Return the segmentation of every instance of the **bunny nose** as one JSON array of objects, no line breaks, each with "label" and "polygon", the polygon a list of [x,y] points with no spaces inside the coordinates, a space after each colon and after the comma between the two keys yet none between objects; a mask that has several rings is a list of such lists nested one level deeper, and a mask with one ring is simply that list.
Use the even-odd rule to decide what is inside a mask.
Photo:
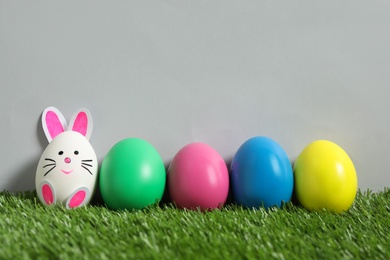
[{"label": "bunny nose", "polygon": [[71,161],[72,160],[68,157],[67,157],[64,159],[65,163],[70,163]]}]

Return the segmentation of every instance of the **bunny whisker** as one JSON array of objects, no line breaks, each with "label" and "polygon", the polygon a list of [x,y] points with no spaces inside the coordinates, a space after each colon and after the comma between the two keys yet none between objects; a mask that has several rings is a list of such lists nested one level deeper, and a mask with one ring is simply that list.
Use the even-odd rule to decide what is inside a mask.
[{"label": "bunny whisker", "polygon": [[89,159],[87,160],[80,160],[83,162],[92,162],[94,160]]},{"label": "bunny whisker", "polygon": [[94,167],[90,164],[84,163],[80,163],[85,166]]},{"label": "bunny whisker", "polygon": [[45,176],[55,168],[56,166],[55,165],[47,171],[44,175]]},{"label": "bunny whisker", "polygon": [[45,161],[50,161],[45,165],[42,167],[44,168],[52,166],[52,168],[51,168],[43,175],[45,176],[56,167],[56,161],[53,159],[49,158],[45,158]]},{"label": "bunny whisker", "polygon": [[92,176],[93,174],[92,173],[86,166],[82,165],[81,165],[84,169],[88,171]]},{"label": "bunny whisker", "polygon": [[55,168],[56,164],[54,163],[49,163],[51,164],[47,164],[42,167],[45,168],[49,166],[54,166]]}]

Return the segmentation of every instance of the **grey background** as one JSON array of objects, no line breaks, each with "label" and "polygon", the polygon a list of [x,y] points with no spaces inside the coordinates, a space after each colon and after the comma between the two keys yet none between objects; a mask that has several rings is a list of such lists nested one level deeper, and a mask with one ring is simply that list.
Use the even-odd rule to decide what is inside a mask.
[{"label": "grey background", "polygon": [[15,191],[33,189],[36,166],[47,143],[40,124],[40,114],[46,106],[57,106],[68,120],[79,107],[86,107],[93,113],[94,125],[91,141],[100,161],[115,143],[127,137],[141,137],[152,143],[160,153],[165,163],[169,162],[180,148],[191,142],[201,141],[213,146],[228,162],[244,141],[255,135],[266,135],[280,143],[293,161],[307,144],[317,139],[327,139],[337,143],[346,150],[356,166],[360,189],[381,190],[390,185],[388,170],[390,125],[389,121],[390,43],[390,1],[178,1],[0,1],[0,120],[1,124],[0,147],[1,162],[0,175],[0,189]]}]

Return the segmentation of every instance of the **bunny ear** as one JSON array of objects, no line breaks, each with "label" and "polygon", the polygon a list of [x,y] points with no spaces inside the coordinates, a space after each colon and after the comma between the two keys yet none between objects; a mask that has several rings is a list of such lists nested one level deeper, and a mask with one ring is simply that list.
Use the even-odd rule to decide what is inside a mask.
[{"label": "bunny ear", "polygon": [[77,112],[75,114],[72,118],[70,122],[68,130],[70,130],[78,132],[85,136],[89,141],[92,132],[93,124],[92,117],[90,113],[87,109],[83,108],[84,109],[81,109]]},{"label": "bunny ear", "polygon": [[42,116],[42,124],[44,132],[48,141],[51,142],[53,138],[54,138],[59,134],[63,132],[64,132],[67,127],[67,123],[64,117],[60,111],[54,107],[48,107],[43,111]]}]

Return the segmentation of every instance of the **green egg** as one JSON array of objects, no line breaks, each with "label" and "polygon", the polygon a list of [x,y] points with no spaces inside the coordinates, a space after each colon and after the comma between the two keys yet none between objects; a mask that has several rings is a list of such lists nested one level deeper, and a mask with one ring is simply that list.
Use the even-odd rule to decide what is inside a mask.
[{"label": "green egg", "polygon": [[101,164],[99,180],[101,194],[104,201],[109,208],[114,209],[129,209],[127,210],[141,209],[158,201],[162,198],[164,192],[166,180],[166,173],[164,165],[160,155],[152,145],[143,139],[135,138],[129,138],[118,142],[111,148]]}]

